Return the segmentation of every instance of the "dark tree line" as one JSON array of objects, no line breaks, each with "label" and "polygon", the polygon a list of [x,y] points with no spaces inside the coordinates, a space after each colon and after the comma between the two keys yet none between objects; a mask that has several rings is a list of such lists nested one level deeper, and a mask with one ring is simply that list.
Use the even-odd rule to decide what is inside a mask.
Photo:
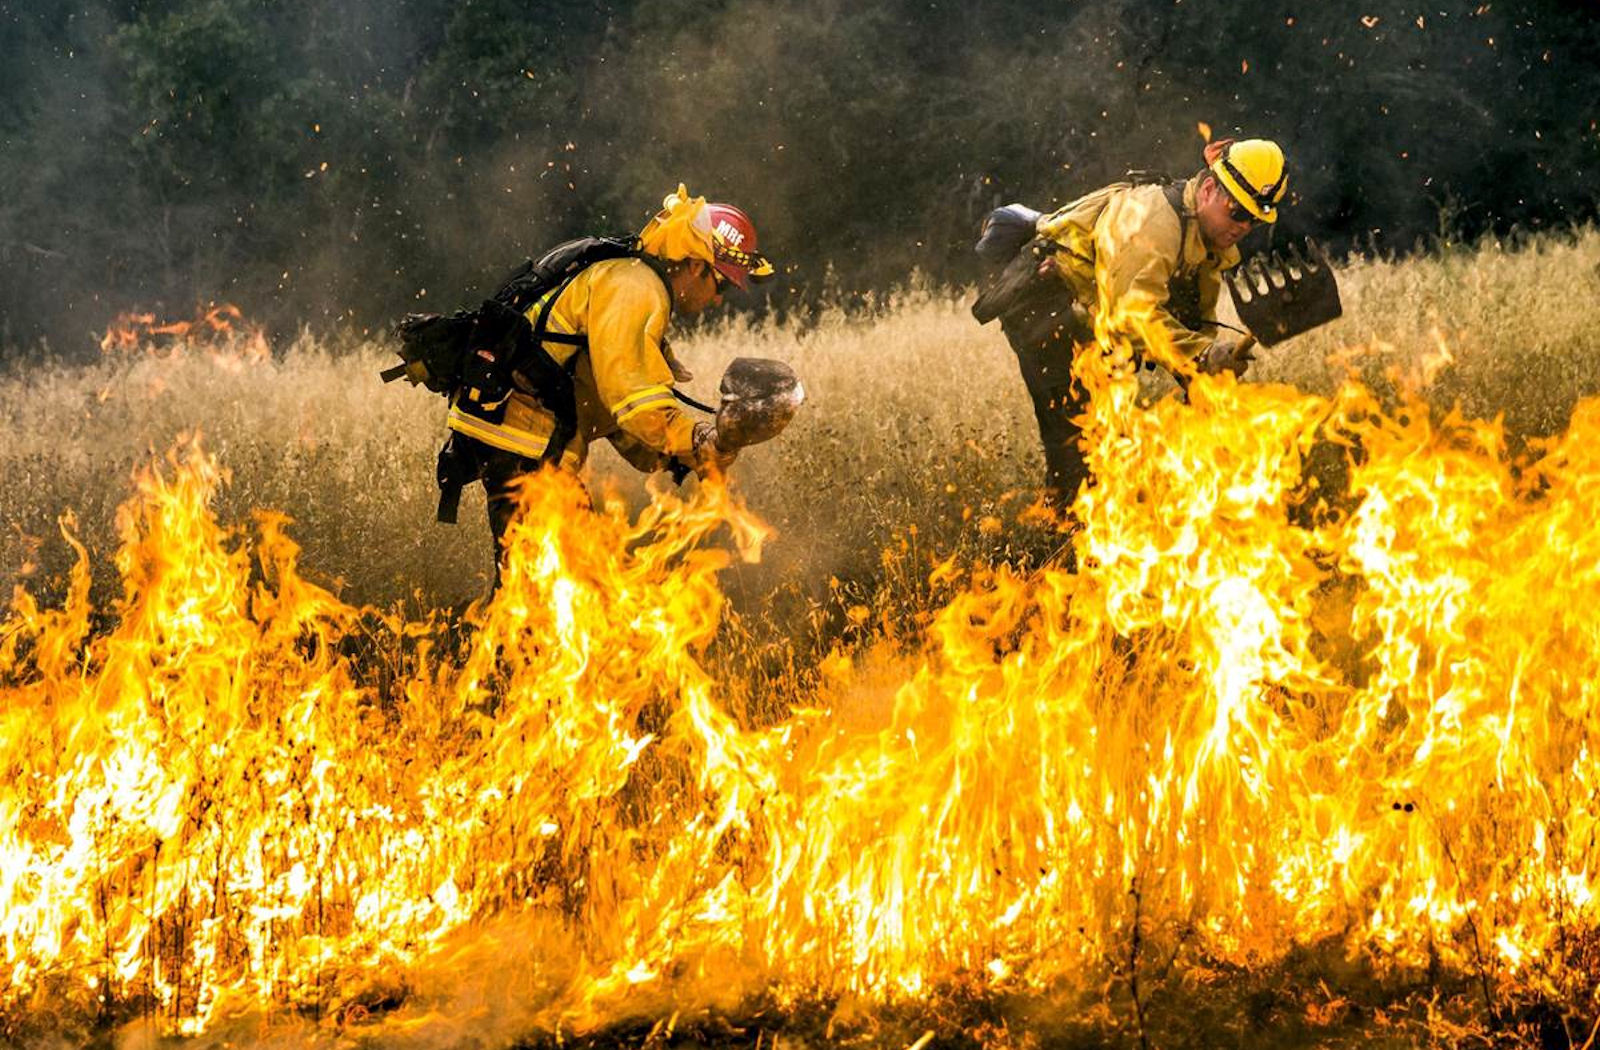
[{"label": "dark tree line", "polygon": [[1600,196],[1600,23],[1589,0],[1274,3],[1238,0],[97,0],[28,5],[12,0],[0,18],[0,346],[48,338],[62,353],[80,353],[117,310],[140,306],[180,315],[209,300],[231,300],[278,329],[377,324],[417,305],[447,308],[484,291],[515,257],[577,232],[636,229],[676,182],[746,206],[785,274],[767,293],[780,309],[812,301],[821,290],[884,288],[915,268],[955,281],[973,276],[968,249],[978,217],[997,201],[1061,201],[1135,166],[1187,172],[1198,164],[1199,127],[1277,137],[1291,154],[1294,205],[1275,237],[1307,232],[1402,251],[1446,223],[1459,235],[1587,220]]}]

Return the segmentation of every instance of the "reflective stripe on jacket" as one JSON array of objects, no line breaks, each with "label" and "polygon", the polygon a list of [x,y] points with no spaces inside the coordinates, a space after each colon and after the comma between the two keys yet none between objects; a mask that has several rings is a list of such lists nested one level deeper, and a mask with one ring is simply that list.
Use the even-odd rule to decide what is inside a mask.
[{"label": "reflective stripe on jacket", "polygon": [[[672,393],[674,376],[664,341],[671,312],[670,291],[649,264],[635,257],[602,261],[585,269],[560,293],[549,316],[547,332],[587,336],[588,346],[583,351],[569,344],[546,342],[543,346],[558,363],[572,368],[577,402],[577,433],[562,455],[562,465],[574,470],[585,461],[589,443],[605,437],[635,466],[646,471],[660,468],[668,456],[693,462],[693,419],[680,409]],[[534,458],[544,455],[556,419],[532,396],[515,390],[507,400],[503,420],[494,424],[451,407],[448,427],[496,447]],[[543,305],[541,300],[526,311],[530,322],[535,322]]]},{"label": "reflective stripe on jacket", "polygon": [[1078,199],[1039,219],[1038,232],[1060,246],[1054,257],[1059,275],[1070,285],[1078,302],[1092,306],[1097,317],[1109,317],[1115,331],[1139,344],[1137,333],[1129,326],[1115,321],[1145,313],[1165,331],[1177,351],[1192,358],[1209,348],[1216,337],[1214,326],[1191,327],[1174,315],[1171,301],[1173,284],[1194,279],[1198,287],[1198,319],[1215,322],[1222,272],[1237,265],[1241,256],[1235,247],[1217,254],[1206,247],[1195,214],[1200,176],[1184,183],[1182,200],[1189,219],[1182,220],[1159,184],[1115,183]]}]

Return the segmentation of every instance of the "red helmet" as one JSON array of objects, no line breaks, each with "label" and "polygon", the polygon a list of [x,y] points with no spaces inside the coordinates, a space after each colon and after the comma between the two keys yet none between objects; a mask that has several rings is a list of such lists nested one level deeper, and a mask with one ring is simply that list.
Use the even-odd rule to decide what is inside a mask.
[{"label": "red helmet", "polygon": [[756,230],[747,215],[735,206],[719,203],[708,203],[706,210],[712,234],[715,267],[720,273],[742,289],[747,287],[749,279],[763,280],[775,273],[769,261],[758,251]]}]

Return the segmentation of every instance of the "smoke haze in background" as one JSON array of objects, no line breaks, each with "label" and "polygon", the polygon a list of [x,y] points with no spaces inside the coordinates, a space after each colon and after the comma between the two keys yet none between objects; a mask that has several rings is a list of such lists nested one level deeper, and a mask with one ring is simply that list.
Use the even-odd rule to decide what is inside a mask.
[{"label": "smoke haze in background", "polygon": [[278,332],[381,325],[410,309],[446,310],[484,295],[516,258],[579,232],[635,231],[676,183],[747,208],[783,274],[763,294],[780,311],[813,304],[823,292],[884,289],[918,268],[941,280],[971,280],[974,227],[988,207],[1014,199],[1048,207],[1139,166],[1184,174],[1199,166],[1200,122],[1216,133],[1275,136],[1290,153],[1292,206],[1273,237],[1315,232],[1335,244],[1405,252],[1420,238],[1565,224],[1592,218],[1600,191],[1600,24],[1586,3],[1296,4],[1113,0],[1091,3],[784,0],[517,3],[512,0],[82,0],[75,4],[0,6],[0,345],[11,351],[45,338],[61,356],[84,356],[116,311],[137,307],[183,317],[208,300],[231,300]]}]

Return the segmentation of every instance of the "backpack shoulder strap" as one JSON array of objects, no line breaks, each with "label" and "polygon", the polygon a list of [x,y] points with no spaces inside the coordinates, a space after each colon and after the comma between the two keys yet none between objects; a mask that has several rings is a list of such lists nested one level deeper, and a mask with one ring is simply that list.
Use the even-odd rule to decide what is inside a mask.
[{"label": "backpack shoulder strap", "polygon": [[569,260],[557,283],[544,293],[539,314],[533,325],[535,342],[550,342],[577,347],[581,350],[587,347],[588,339],[584,335],[547,332],[548,320],[557,300],[580,274],[597,263],[620,258],[635,258],[643,262],[660,279],[668,294],[669,318],[672,307],[671,283],[664,261],[639,249],[636,241],[624,241],[620,239],[596,239],[595,243],[588,251]]},{"label": "backpack shoulder strap", "polygon": [[1172,206],[1178,217],[1180,225],[1180,253],[1179,260],[1181,264],[1184,249],[1187,243],[1187,237],[1192,216],[1185,206],[1184,202],[1185,182],[1170,182],[1162,186],[1163,193],[1168,203]]}]

